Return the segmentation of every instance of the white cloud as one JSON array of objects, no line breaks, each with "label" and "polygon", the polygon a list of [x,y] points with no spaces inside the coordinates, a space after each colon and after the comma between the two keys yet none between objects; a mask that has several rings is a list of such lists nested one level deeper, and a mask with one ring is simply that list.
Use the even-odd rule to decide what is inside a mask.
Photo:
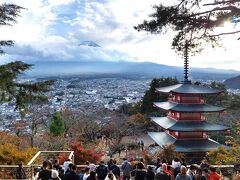
[{"label": "white cloud", "polygon": [[55,6],[63,5],[67,5],[71,3],[75,2],[75,0],[48,0],[48,5],[52,7]]},{"label": "white cloud", "polygon": [[[90,0],[10,0],[0,0],[0,3],[7,2],[15,3],[27,8],[21,12],[22,17],[18,18],[19,23],[11,27],[1,27],[0,39],[11,39],[15,40],[17,44],[16,48],[10,51],[14,56],[19,55],[27,57],[47,59],[51,58],[60,60],[85,58],[92,59],[100,57],[101,60],[128,60],[145,61],[147,60],[163,64],[182,66],[183,62],[181,57],[177,56],[171,48],[171,43],[172,33],[165,35],[154,35],[144,32],[138,32],[132,28],[144,20],[153,12],[152,5],[159,4],[159,0]],[[238,69],[239,55],[238,51],[240,42],[228,37],[223,40],[226,45],[226,51],[218,50],[207,50],[201,54],[190,58],[191,66],[204,67],[212,67],[221,68]],[[76,45],[84,40],[92,40],[104,47],[101,49],[81,48]],[[234,28],[240,28],[239,26]]]}]

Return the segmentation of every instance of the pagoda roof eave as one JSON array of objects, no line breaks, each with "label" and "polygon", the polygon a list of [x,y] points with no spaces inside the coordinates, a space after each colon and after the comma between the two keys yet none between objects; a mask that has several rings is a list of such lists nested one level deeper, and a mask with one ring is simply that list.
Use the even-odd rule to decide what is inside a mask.
[{"label": "pagoda roof eave", "polygon": [[178,84],[164,87],[156,88],[156,91],[162,93],[168,93],[172,92],[182,94],[203,94],[208,95],[213,94],[211,95],[218,94],[219,94],[225,91],[217,89],[216,89],[208,87],[198,85],[194,85],[190,83],[180,83]]},{"label": "pagoda roof eave", "polygon": [[151,120],[155,123],[160,126],[164,129],[173,130],[171,131],[188,132],[197,132],[195,131],[202,132],[206,132],[221,131],[225,131],[229,129],[229,127],[221,125],[208,123],[207,121],[186,120],[182,120],[178,121],[172,119],[168,117],[152,117]]},{"label": "pagoda roof eave", "polygon": [[161,147],[162,147],[169,144],[173,144],[175,147],[177,152],[187,153],[202,152],[207,152],[209,151],[217,148],[223,146],[217,142],[211,139],[177,139],[171,136],[164,132],[148,132],[148,135]]},{"label": "pagoda roof eave", "polygon": [[195,112],[220,112],[225,110],[226,109],[221,107],[215,106],[214,106],[206,104],[188,104],[176,103],[170,102],[166,101],[168,102],[154,102],[154,105],[159,108],[166,110],[169,110],[177,112],[190,112],[188,113]]}]

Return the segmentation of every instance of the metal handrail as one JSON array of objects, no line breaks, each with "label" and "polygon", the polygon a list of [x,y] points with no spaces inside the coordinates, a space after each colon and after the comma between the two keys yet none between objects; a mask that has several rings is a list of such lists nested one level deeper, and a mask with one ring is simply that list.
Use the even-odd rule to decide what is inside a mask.
[{"label": "metal handrail", "polygon": [[69,154],[68,158],[73,160],[74,163],[74,151],[38,151],[35,155],[27,164],[29,166],[31,166],[40,155],[42,153],[70,153],[70,156]]}]

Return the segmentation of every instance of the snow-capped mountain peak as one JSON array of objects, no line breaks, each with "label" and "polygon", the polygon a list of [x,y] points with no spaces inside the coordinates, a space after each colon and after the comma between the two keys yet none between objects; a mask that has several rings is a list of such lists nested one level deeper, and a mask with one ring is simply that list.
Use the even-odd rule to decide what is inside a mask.
[{"label": "snow-capped mountain peak", "polygon": [[80,46],[84,46],[97,47],[102,47],[100,46],[94,42],[92,41],[83,41],[78,45]]}]

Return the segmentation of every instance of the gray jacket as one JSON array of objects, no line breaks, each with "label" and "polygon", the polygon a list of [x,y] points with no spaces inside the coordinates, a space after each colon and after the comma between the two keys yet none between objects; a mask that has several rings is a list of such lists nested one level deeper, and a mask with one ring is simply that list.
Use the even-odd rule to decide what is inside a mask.
[{"label": "gray jacket", "polygon": [[123,175],[126,176],[130,176],[130,174],[132,170],[131,164],[126,160],[127,161],[124,161],[121,167],[122,171],[123,171]]}]

